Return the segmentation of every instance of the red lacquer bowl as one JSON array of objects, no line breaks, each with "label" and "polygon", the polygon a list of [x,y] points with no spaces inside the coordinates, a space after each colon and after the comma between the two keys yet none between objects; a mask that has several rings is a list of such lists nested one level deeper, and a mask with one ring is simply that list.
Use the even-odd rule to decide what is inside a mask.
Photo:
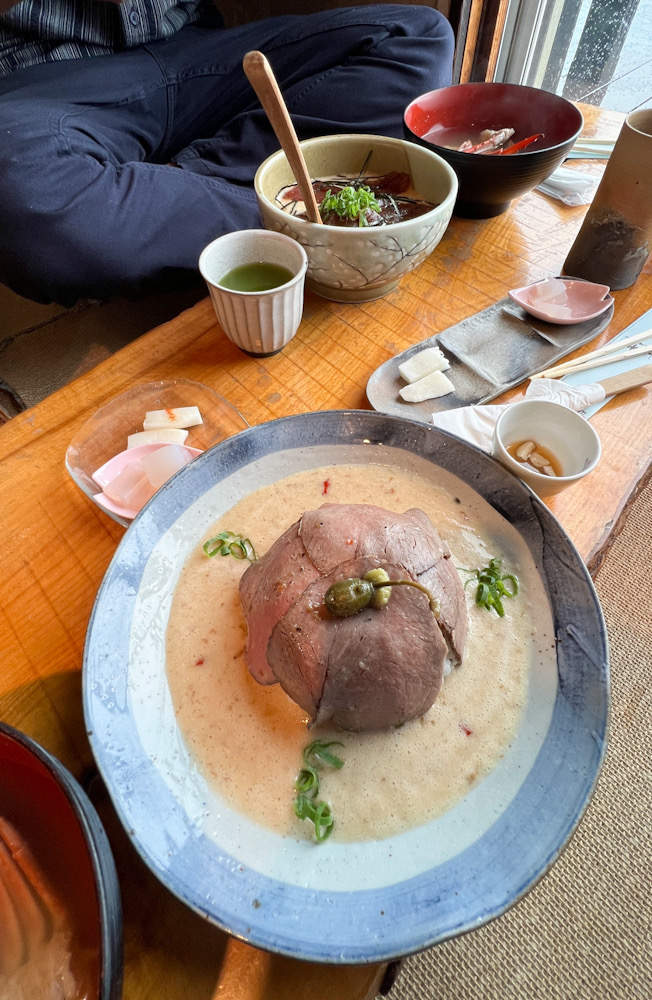
[{"label": "red lacquer bowl", "polygon": [[[4,997],[30,995],[34,979],[54,970],[66,987],[66,995],[83,996],[89,1000],[118,1000],[122,995],[122,910],[116,870],[104,828],[90,800],[71,773],[55,758],[25,734],[0,721],[0,815],[5,887],[3,918],[23,931],[16,943],[16,927],[0,926],[0,935],[4,935],[0,966],[0,994]],[[46,930],[35,940],[33,907],[25,907],[26,898],[36,899],[35,911],[46,915],[42,926]],[[43,984],[43,997],[56,995],[54,983]]]},{"label": "red lacquer bowl", "polygon": [[[409,104],[404,115],[404,131],[407,138],[434,151],[452,166],[458,176],[459,188],[454,214],[461,217],[486,218],[500,214],[508,208],[511,200],[533,189],[562,163],[583,127],[583,118],[577,107],[562,97],[540,89],[513,84],[491,83],[468,83],[443,88],[421,95]],[[488,155],[477,153],[460,152],[457,148],[466,137],[476,143],[483,129],[513,128],[512,144],[538,133],[544,133],[542,137],[519,152],[507,155]]]}]

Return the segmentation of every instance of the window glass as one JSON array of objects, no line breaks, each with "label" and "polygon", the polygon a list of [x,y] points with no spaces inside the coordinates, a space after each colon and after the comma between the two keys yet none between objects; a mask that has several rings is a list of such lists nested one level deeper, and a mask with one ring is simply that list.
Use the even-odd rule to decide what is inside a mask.
[{"label": "window glass", "polygon": [[518,0],[511,0],[504,40],[495,79],[522,83],[552,91],[570,99],[625,112],[644,106],[652,106],[652,0]]}]

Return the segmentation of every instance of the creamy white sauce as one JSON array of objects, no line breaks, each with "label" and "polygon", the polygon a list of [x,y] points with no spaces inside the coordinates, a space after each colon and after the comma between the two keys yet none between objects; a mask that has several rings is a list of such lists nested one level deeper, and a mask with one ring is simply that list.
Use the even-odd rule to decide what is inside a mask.
[{"label": "creamy white sauce", "polygon": [[383,838],[419,825],[447,811],[494,768],[516,734],[527,694],[528,673],[555,656],[550,612],[542,583],[529,551],[517,532],[473,490],[444,472],[440,487],[414,473],[378,465],[337,465],[301,472],[252,493],[227,512],[204,538],[226,529],[250,538],[259,556],[304,511],[326,502],[373,504],[401,512],[415,506],[425,511],[450,548],[456,567],[484,567],[493,555],[503,560],[505,570],[519,575],[520,593],[508,602],[504,619],[474,604],[475,586],[466,589],[470,628],[464,664],[448,677],[432,709],[422,718],[386,733],[354,734],[326,726],[308,730],[306,714],[278,686],[262,687],[249,676],[245,656],[246,630],[237,584],[248,563],[229,557],[206,557],[200,544],[187,560],[175,591],[167,632],[166,669],[176,717],[185,741],[205,777],[233,808],[279,833],[306,837],[311,830],[293,816],[294,785],[304,747],[314,739],[338,740],[344,745],[337,750],[346,763],[340,771],[321,771],[321,796],[331,804],[336,823],[332,838],[345,841]]}]

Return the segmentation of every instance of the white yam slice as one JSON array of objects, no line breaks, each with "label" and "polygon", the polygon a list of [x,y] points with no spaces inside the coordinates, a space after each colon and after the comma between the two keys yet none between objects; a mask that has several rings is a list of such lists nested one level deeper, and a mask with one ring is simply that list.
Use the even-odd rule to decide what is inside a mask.
[{"label": "white yam slice", "polygon": [[425,377],[433,372],[446,370],[451,366],[438,347],[428,347],[417,353],[398,366],[399,373],[405,382],[413,383]]},{"label": "white yam slice", "polygon": [[153,443],[172,444],[183,445],[188,435],[188,431],[184,429],[171,427],[169,428],[162,428],[137,432],[128,436],[127,441],[127,448],[129,449],[143,445]]},{"label": "white yam slice", "polygon": [[413,383],[405,386],[398,391],[403,400],[410,402],[421,402],[430,399],[441,397],[454,391],[454,385],[447,376],[440,371],[436,371]]},{"label": "white yam slice", "polygon": [[162,410],[147,411],[143,425],[145,431],[163,428],[186,428],[204,423],[199,410],[196,406],[170,408]]}]

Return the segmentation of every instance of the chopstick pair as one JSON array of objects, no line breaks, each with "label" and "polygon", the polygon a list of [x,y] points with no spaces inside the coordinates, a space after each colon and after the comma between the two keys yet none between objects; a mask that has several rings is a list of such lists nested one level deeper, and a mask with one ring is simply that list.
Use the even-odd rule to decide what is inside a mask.
[{"label": "chopstick pair", "polygon": [[648,345],[638,347],[631,350],[620,352],[620,348],[627,347],[632,344],[641,344],[652,337],[652,329],[639,333],[616,342],[612,342],[573,361],[565,362],[529,376],[531,380],[538,378],[558,378],[564,375],[588,370],[606,363],[623,360],[647,353],[652,353],[652,347]]},{"label": "chopstick pair", "polygon": [[567,158],[583,158],[588,159],[597,158],[604,159],[608,158],[613,150],[615,144],[615,140],[610,140],[594,138],[584,138],[580,137],[575,143],[567,155]]}]

